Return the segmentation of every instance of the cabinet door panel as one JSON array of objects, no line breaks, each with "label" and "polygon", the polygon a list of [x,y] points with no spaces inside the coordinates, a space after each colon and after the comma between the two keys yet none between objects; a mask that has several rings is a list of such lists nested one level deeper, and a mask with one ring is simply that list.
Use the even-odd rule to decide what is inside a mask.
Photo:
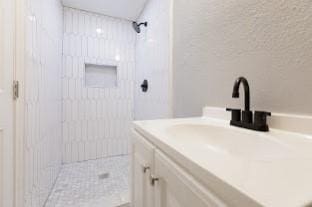
[{"label": "cabinet door panel", "polygon": [[155,207],[220,207],[225,207],[226,205],[219,200],[213,193],[199,183],[199,182],[173,162],[165,155],[159,151],[156,151],[155,156],[155,175],[159,178],[159,182],[156,183],[155,190]]},{"label": "cabinet door panel", "polygon": [[137,133],[133,132],[132,156],[132,207],[153,207],[154,200],[153,193],[154,195],[154,190],[150,183],[150,175],[152,172],[154,165],[154,147],[147,141]]},{"label": "cabinet door panel", "polygon": [[144,174],[144,170],[145,162],[140,156],[134,155],[133,164],[133,181],[134,185],[133,192],[133,206],[136,207],[152,207],[153,205],[153,189],[150,184],[149,181],[149,175],[150,173],[146,169]]}]

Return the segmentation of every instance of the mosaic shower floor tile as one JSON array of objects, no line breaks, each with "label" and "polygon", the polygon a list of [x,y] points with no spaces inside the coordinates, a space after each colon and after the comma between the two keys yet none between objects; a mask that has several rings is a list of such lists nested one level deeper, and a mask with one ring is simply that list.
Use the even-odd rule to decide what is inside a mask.
[{"label": "mosaic shower floor tile", "polygon": [[46,203],[45,207],[106,207],[129,206],[130,198],[129,187],[130,165],[130,160],[129,156],[119,156],[108,158],[93,160],[63,165],[62,169],[54,187]]}]

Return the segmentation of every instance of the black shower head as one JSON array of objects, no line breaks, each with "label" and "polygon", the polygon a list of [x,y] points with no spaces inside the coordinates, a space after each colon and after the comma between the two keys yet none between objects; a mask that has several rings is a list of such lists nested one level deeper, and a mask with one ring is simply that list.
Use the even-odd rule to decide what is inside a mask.
[{"label": "black shower head", "polygon": [[144,25],[146,28],[148,23],[146,22],[141,23],[133,22],[132,25],[134,29],[138,34],[139,32],[140,34],[141,30],[140,26],[143,25]]}]

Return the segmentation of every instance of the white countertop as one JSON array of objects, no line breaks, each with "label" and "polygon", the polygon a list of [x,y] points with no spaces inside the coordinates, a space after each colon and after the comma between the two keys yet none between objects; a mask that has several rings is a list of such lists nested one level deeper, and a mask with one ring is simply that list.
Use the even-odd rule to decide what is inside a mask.
[{"label": "white countertop", "polygon": [[[134,124],[135,129],[175,161],[218,194],[221,198],[234,203],[236,207],[240,205],[257,206],[283,207],[292,206],[304,206],[312,203],[312,137],[308,135],[272,129],[267,133],[248,130],[229,126],[228,122],[220,119],[206,118],[192,118],[188,119],[180,119],[145,121],[139,121]],[[195,140],[191,142],[187,139],[192,139],[192,137],[180,138],[169,130],[176,126],[185,124],[202,125],[225,127],[233,131],[232,141],[236,140],[236,135],[240,133],[247,137],[257,136],[257,145],[248,142],[236,143],[236,148],[242,149],[246,146],[246,150],[236,154],[231,153],[231,150],[225,150],[215,145]],[[268,147],[260,140],[268,140],[283,147],[278,151],[273,147]],[[253,150],[248,150],[250,146],[258,146]],[[244,204],[245,197],[249,201]]]}]

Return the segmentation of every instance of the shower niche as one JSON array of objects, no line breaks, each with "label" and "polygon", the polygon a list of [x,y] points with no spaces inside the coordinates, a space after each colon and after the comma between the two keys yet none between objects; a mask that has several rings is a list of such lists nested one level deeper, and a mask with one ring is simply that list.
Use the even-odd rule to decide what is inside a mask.
[{"label": "shower niche", "polygon": [[118,86],[117,81],[117,72],[118,68],[117,65],[105,65],[93,64],[85,63],[85,86],[91,88],[115,88]]}]

